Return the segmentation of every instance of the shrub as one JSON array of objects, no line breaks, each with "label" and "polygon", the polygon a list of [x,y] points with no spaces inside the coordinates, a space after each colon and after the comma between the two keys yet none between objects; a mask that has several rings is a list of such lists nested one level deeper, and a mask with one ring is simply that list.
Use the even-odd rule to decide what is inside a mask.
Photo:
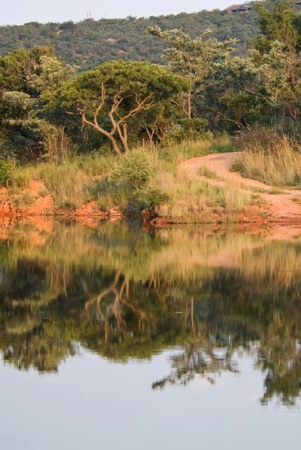
[{"label": "shrub", "polygon": [[167,202],[169,198],[167,194],[161,190],[156,188],[150,188],[143,192],[143,197],[147,206],[154,206],[162,204]]},{"label": "shrub", "polygon": [[175,124],[171,126],[166,135],[161,139],[160,144],[161,147],[171,146],[179,144],[186,141],[194,141],[213,140],[214,136],[212,132],[205,130],[208,124],[207,120],[199,118],[195,118],[191,119],[185,119],[180,122]]},{"label": "shrub", "polygon": [[144,150],[137,149],[132,151],[132,152],[121,157],[114,165],[112,169],[109,181],[117,185],[124,185],[132,190],[136,190],[140,189],[146,185],[151,178],[153,171],[149,155],[148,156]]}]

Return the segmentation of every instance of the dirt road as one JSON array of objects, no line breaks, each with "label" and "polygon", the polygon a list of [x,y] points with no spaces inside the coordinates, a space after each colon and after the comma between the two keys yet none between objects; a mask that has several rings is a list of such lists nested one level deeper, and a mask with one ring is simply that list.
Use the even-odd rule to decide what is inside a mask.
[{"label": "dirt road", "polygon": [[[185,161],[180,165],[180,169],[188,173],[190,177],[203,178],[209,183],[216,186],[234,185],[246,191],[251,191],[262,198],[263,202],[266,219],[271,222],[286,222],[290,223],[295,222],[301,224],[301,190],[277,189],[273,186],[268,185],[259,181],[251,179],[243,178],[239,173],[231,172],[231,168],[239,153],[219,153],[190,159]],[[199,174],[200,167],[204,167],[215,173],[215,178],[209,178]]]}]

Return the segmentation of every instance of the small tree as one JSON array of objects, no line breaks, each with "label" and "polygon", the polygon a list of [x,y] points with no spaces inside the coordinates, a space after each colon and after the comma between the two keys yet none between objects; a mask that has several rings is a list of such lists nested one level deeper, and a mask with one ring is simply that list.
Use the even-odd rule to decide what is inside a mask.
[{"label": "small tree", "polygon": [[221,69],[221,64],[233,49],[232,46],[236,43],[235,39],[223,42],[219,42],[216,38],[211,37],[211,30],[207,29],[198,37],[193,39],[181,30],[177,29],[163,31],[158,27],[149,27],[148,30],[151,34],[158,37],[167,43],[171,47],[166,50],[164,55],[168,62],[173,72],[184,77],[189,86],[188,92],[182,96],[181,108],[186,118],[191,119],[193,110],[193,97],[199,94],[211,85],[217,82],[212,75]]}]

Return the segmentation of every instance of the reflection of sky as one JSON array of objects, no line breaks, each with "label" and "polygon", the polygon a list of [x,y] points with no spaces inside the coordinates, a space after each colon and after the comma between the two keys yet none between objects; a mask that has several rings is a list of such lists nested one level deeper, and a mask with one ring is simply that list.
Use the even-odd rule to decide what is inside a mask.
[{"label": "reflection of sky", "polygon": [[242,450],[266,449],[281,450],[289,444],[289,448],[299,448],[301,433],[300,421],[301,410],[295,409],[289,410],[273,403],[265,407],[260,406],[259,399],[262,394],[262,377],[259,371],[254,371],[252,359],[243,357],[238,360],[241,375],[223,374],[213,387],[199,378],[184,387],[167,386],[164,390],[152,391],[151,384],[170,373],[169,351],[154,357],[150,361],[134,362],[127,364],[116,364],[82,350],[82,356],[68,359],[59,369],[59,375],[40,375],[34,371],[20,372],[10,366],[0,365],[0,448],[5,450],[28,449],[32,450],[105,449],[158,450],[193,448],[210,450],[221,449]]}]

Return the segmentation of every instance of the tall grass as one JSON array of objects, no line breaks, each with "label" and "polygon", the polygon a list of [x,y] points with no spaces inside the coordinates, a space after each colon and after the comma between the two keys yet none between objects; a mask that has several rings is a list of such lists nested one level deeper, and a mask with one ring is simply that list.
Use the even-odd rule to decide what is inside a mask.
[{"label": "tall grass", "polygon": [[176,220],[191,222],[210,221],[210,208],[222,208],[222,213],[231,213],[243,209],[252,202],[251,194],[245,192],[238,186],[230,186],[226,188],[211,185],[208,181],[201,179],[192,179],[178,168],[179,164],[187,159],[212,153],[214,148],[221,150],[230,145],[230,140],[225,135],[216,140],[189,141],[166,148],[156,147],[146,147],[138,149],[141,154],[145,153],[145,160],[151,168],[151,174],[146,185],[141,188],[129,189],[126,184],[113,182],[109,176],[112,169],[123,160],[113,155],[105,156],[98,154],[81,155],[62,159],[56,162],[47,162],[33,166],[18,168],[14,172],[12,182],[15,189],[26,187],[31,180],[43,180],[46,190],[52,194],[56,208],[74,209],[91,200],[97,200],[100,208],[104,211],[116,206],[130,213],[154,204],[158,206],[158,213],[164,217],[172,217]]},{"label": "tall grass", "polygon": [[41,163],[40,164],[16,168],[12,176],[12,184],[14,188],[20,188],[27,187],[31,180],[42,180],[46,188],[53,196],[55,204],[57,208],[68,208],[73,209],[88,201],[93,199],[92,185],[94,178],[99,178],[109,173],[111,167],[115,156],[104,156],[94,153],[87,155],[83,155],[61,160],[57,163],[53,162]]},{"label": "tall grass", "polygon": [[237,159],[232,169],[240,172],[242,176],[257,179],[268,184],[278,186],[295,186],[301,184],[301,147],[285,136],[272,135],[269,139],[250,141],[244,145],[243,152]]},{"label": "tall grass", "polygon": [[154,148],[159,153],[160,159],[161,159],[169,163],[175,168],[182,162],[187,159],[206,155],[212,153],[233,151],[233,144],[232,139],[226,134],[221,136],[214,139],[194,140],[187,140],[182,142],[178,144],[174,144],[163,148]]},{"label": "tall grass", "polygon": [[158,206],[158,212],[161,217],[171,217],[177,221],[182,222],[189,222],[212,221],[212,214],[220,213],[222,221],[226,214],[230,217],[231,215],[243,210],[250,205],[254,204],[254,196],[251,192],[243,190],[239,185],[223,186],[215,186],[201,179],[191,179],[187,173],[178,171],[174,173],[170,172],[168,173],[158,170],[152,182],[156,187],[167,194],[168,200],[165,204]]},{"label": "tall grass", "polygon": [[107,210],[114,206],[118,206],[124,210],[133,208],[138,210],[154,204],[162,204],[160,214],[167,217],[172,217],[181,221],[199,221],[208,218],[208,207],[222,207],[228,212],[240,209],[249,204],[250,200],[238,187],[229,189],[211,185],[206,181],[199,179],[192,179],[177,168],[182,161],[189,158],[206,155],[213,152],[213,148],[223,151],[231,142],[228,137],[223,136],[216,140],[188,141],[165,148],[157,147],[141,148],[137,151],[144,154],[152,169],[148,182],[141,188],[130,189],[123,183],[112,182],[109,174],[116,164],[122,165],[122,158],[113,155],[105,156],[98,154],[83,155],[66,158],[56,162],[50,162],[19,168],[14,171],[12,182],[15,189],[28,186],[31,180],[43,180],[46,189],[52,194],[56,208],[74,209],[91,200],[97,200],[101,210]]}]

